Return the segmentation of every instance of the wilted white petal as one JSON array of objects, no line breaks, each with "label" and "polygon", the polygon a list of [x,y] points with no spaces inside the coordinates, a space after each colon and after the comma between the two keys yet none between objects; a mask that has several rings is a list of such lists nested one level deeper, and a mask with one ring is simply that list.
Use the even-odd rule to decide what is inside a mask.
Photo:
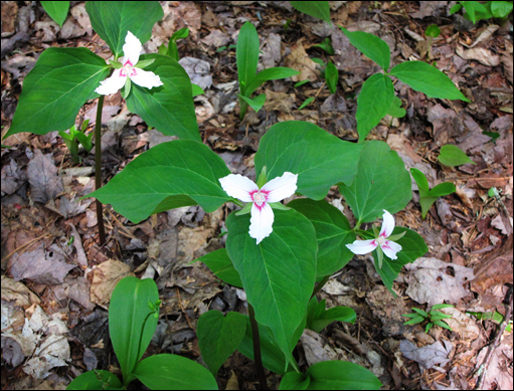
[{"label": "wilted white petal", "polygon": [[142,45],[139,39],[135,35],[128,31],[123,48],[124,57],[122,63],[124,66],[128,60],[131,66],[135,66],[139,60],[140,54],[142,50]]},{"label": "wilted white petal", "polygon": [[228,176],[218,179],[224,191],[230,196],[238,199],[244,202],[254,202],[250,193],[254,192],[259,190],[257,185],[252,181],[250,179],[239,174],[229,174]]},{"label": "wilted white petal", "polygon": [[115,93],[123,87],[126,81],[127,76],[120,76],[122,69],[116,69],[112,75],[108,78],[100,82],[100,86],[94,91],[101,95],[109,95]]},{"label": "wilted white petal", "polygon": [[267,202],[278,202],[286,198],[292,196],[296,192],[297,186],[297,181],[298,175],[286,172],[280,177],[275,178],[267,183],[260,189],[264,192],[269,192],[267,196]]},{"label": "wilted white petal", "polygon": [[392,234],[395,225],[394,218],[388,211],[384,210],[382,226],[379,237],[388,237]]},{"label": "wilted white petal", "polygon": [[393,260],[397,260],[397,252],[401,251],[402,249],[401,245],[395,242],[389,240],[385,240],[383,244],[382,243],[381,248],[386,256]]},{"label": "wilted white petal", "polygon": [[134,74],[131,75],[130,78],[134,83],[138,85],[149,89],[163,85],[159,77],[152,72],[143,70],[139,68],[133,68]]},{"label": "wilted white petal", "polygon": [[269,204],[265,203],[259,208],[255,203],[252,205],[249,232],[249,236],[256,239],[256,244],[258,244],[265,238],[269,236],[272,232],[272,226],[274,219],[274,215],[272,209]]},{"label": "wilted white petal", "polygon": [[357,240],[355,241],[351,244],[346,244],[346,247],[350,249],[354,254],[358,254],[361,255],[366,254],[375,250],[378,244],[376,239],[373,239],[369,240]]}]

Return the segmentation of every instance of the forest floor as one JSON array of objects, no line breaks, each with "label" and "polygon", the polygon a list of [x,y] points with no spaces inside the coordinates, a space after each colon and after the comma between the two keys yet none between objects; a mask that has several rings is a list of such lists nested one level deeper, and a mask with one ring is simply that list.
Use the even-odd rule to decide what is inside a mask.
[{"label": "forest floor", "polygon": [[[513,389],[513,331],[499,336],[499,322],[482,315],[496,311],[503,315],[512,304],[513,263],[512,196],[513,181],[512,156],[513,43],[511,22],[502,26],[494,19],[473,24],[458,14],[449,16],[450,1],[404,2],[331,2],[333,26],[293,10],[287,2],[234,1],[230,2],[162,2],[165,18],[155,26],[151,40],[144,45],[146,52],[155,52],[178,28],[189,27],[190,37],[177,41],[181,64],[206,93],[195,98],[196,113],[203,141],[222,157],[232,171],[256,179],[253,158],[262,135],[275,123],[288,120],[309,121],[345,140],[356,141],[356,97],[364,81],[379,69],[356,50],[336,25],[376,34],[390,45],[393,65],[407,60],[425,60],[445,72],[472,102],[431,99],[397,81],[394,87],[408,113],[403,119],[385,118],[367,137],[387,142],[409,168],[414,167],[426,174],[431,187],[443,182],[454,182],[458,192],[439,199],[422,220],[417,190],[404,210],[395,215],[396,224],[414,229],[424,238],[430,251],[420,260],[405,267],[394,284],[395,297],[383,286],[368,256],[357,256],[330,280],[318,296],[327,300],[327,307],[345,304],[357,312],[355,325],[334,322],[320,334],[305,333],[295,352],[302,367],[322,360],[335,359],[351,361],[367,367],[381,379],[385,389],[474,389],[487,356],[483,389]],[[195,330],[197,318],[208,309],[246,311],[241,291],[219,282],[205,266],[188,262],[224,245],[222,231],[228,208],[207,215],[197,206],[170,210],[135,225],[106,205],[104,215],[108,238],[106,244],[99,247],[95,206],[91,199],[79,200],[94,189],[94,156],[81,151],[82,162],[75,165],[57,131],[41,136],[23,132],[3,140],[1,153],[2,389],[64,389],[78,374],[93,368],[120,371],[108,335],[107,308],[114,284],[128,274],[155,278],[163,304],[156,335],[146,354],[173,353],[201,361]],[[66,24],[60,30],[36,2],[2,1],[2,136],[9,129],[25,77],[43,50],[49,47],[86,47],[106,59],[111,55],[108,46],[92,30],[83,2],[73,2]],[[147,127],[140,117],[129,112],[119,92],[106,98],[102,117],[104,184],[137,156],[157,144],[173,139]],[[251,108],[242,122],[238,114],[235,45],[239,29],[246,20],[256,24],[262,46],[259,67],[288,66],[302,71],[298,79],[267,82],[262,89],[268,99],[257,115]],[[253,362],[237,352],[221,367],[217,378],[220,389],[259,389]],[[456,307],[445,309],[452,331],[435,326],[426,334],[423,325],[403,326],[411,307],[426,309],[443,302]],[[452,167],[442,166],[437,159],[441,145],[458,145],[475,163]],[[313,58],[333,61],[340,72],[336,94],[331,95]],[[89,133],[95,120],[96,101],[89,101],[79,113],[79,120],[90,119]],[[326,199],[352,217],[335,186]],[[440,27],[441,35],[429,42],[423,33],[431,23]],[[330,56],[316,45],[322,42],[329,37],[336,54]],[[267,372],[270,389],[277,389],[281,377]],[[488,190],[494,187],[500,191],[499,197],[489,197]],[[304,109],[298,109],[309,96],[316,99]],[[30,356],[23,353],[25,345],[37,347]],[[295,88],[295,81],[307,79],[311,82]],[[31,329],[22,328],[28,318]],[[53,343],[54,349],[41,348]]]}]

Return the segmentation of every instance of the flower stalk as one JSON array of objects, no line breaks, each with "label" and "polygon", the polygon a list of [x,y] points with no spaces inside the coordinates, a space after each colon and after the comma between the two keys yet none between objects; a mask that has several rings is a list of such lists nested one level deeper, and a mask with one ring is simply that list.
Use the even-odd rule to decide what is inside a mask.
[{"label": "flower stalk", "polygon": [[[101,95],[98,101],[96,117],[95,130],[95,191],[102,187],[102,175],[101,170],[102,166],[101,133],[102,111],[103,109],[104,97],[105,96]],[[96,205],[97,219],[99,235],[99,244],[104,246],[106,239],[105,230],[104,226],[103,217],[103,206],[101,202],[96,198]]]}]

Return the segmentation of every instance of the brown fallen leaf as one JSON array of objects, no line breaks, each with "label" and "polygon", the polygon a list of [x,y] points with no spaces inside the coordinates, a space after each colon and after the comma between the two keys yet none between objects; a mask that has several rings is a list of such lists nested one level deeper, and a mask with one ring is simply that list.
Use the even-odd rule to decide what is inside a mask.
[{"label": "brown fallen leaf", "polygon": [[81,3],[74,6],[70,9],[70,12],[73,17],[77,22],[85,31],[90,37],[92,34],[92,28],[90,19],[85,8],[85,3]]},{"label": "brown fallen leaf", "polygon": [[479,293],[480,295],[484,294],[486,290],[496,285],[502,285],[506,283],[513,283],[513,268],[512,264],[513,260],[512,247],[512,234],[510,237],[510,247],[508,240],[504,245],[501,251],[504,253],[497,254],[499,253],[494,253],[487,259],[481,262],[480,266],[475,269],[475,274],[476,278],[472,281],[471,286],[472,291]]},{"label": "brown fallen leaf", "polygon": [[40,300],[36,294],[35,294],[22,283],[5,276],[1,276],[1,299],[8,302],[13,300],[17,306],[22,307],[26,309],[35,304],[39,304]]},{"label": "brown fallen leaf", "polygon": [[487,66],[494,67],[500,65],[500,56],[494,53],[487,49],[478,47],[479,48],[474,48],[467,50],[465,50],[460,46],[456,48],[456,53],[462,58],[469,60],[475,60]]},{"label": "brown fallen leaf", "polygon": [[448,341],[438,341],[431,345],[427,345],[419,348],[414,344],[407,340],[402,340],[400,343],[400,349],[404,356],[407,358],[417,362],[420,366],[422,370],[430,369],[439,364],[439,365],[443,366],[450,360],[448,357],[453,347],[452,343]]},{"label": "brown fallen leaf", "polygon": [[311,366],[315,364],[323,361],[334,360],[338,360],[338,355],[336,351],[327,344],[324,343],[324,339],[317,333],[309,329],[305,329],[300,339],[303,348],[305,353],[305,358],[309,366]]},{"label": "brown fallen leaf", "polygon": [[452,318],[447,318],[443,320],[452,328],[453,332],[457,333],[460,338],[460,343],[464,344],[468,346],[476,339],[480,336],[480,330],[475,321],[469,316],[455,308],[451,307],[442,309],[439,311],[448,315],[452,315]]},{"label": "brown fallen leaf", "polygon": [[291,49],[291,54],[285,58],[284,65],[287,67],[293,68],[301,73],[290,78],[295,82],[302,80],[308,80],[313,81],[317,79],[317,75],[316,68],[317,64],[312,60],[308,56],[302,43],[301,42],[294,45]]},{"label": "brown fallen leaf", "polygon": [[58,174],[57,168],[50,156],[42,154],[41,150],[36,149],[33,157],[28,164],[27,169],[27,175],[31,188],[31,198],[35,201],[45,203],[56,196],[63,191],[63,184],[61,179]]},{"label": "brown fallen leaf", "polygon": [[456,304],[462,298],[470,295],[469,289],[466,289],[463,285],[474,279],[473,269],[468,268],[444,262],[436,258],[427,258],[423,257],[416,260],[414,263],[405,265],[405,267],[408,271],[404,280],[409,285],[405,293],[414,300],[421,304],[426,303],[430,307],[436,304],[447,303]]},{"label": "brown fallen leaf", "polygon": [[127,276],[135,276],[130,270],[130,266],[120,261],[109,259],[96,267],[91,271],[92,275],[91,279],[90,298],[91,302],[99,305],[105,308],[107,308],[113,291],[117,283],[123,278]]},{"label": "brown fallen leaf", "polygon": [[282,92],[276,92],[266,89],[265,92],[266,96],[266,100],[264,104],[265,111],[270,111],[277,110],[275,111],[285,112],[289,113],[291,110],[296,98],[294,94],[290,94]]},{"label": "brown fallen leaf", "polygon": [[27,251],[19,255],[16,253],[9,259],[9,268],[14,280],[18,281],[24,279],[40,284],[49,285],[54,285],[61,284],[70,270],[77,266],[65,263],[62,255],[54,251],[46,252],[44,249],[43,244],[33,251]]},{"label": "brown fallen leaf", "polygon": [[240,388],[237,376],[233,370],[230,371],[230,376],[228,380],[226,385],[225,390],[238,390],[242,389]]}]

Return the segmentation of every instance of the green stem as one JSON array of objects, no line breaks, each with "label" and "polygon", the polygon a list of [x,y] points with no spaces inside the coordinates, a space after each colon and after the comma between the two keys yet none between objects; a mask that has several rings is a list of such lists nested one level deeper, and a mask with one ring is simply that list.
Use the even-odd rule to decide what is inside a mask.
[{"label": "green stem", "polygon": [[125,386],[131,381],[132,381],[132,377],[131,374],[133,373],[134,369],[138,362],[142,343],[143,335],[146,324],[149,317],[155,313],[155,311],[151,311],[146,317],[143,323],[139,339],[137,355],[136,356],[136,362],[130,373],[130,374],[127,375],[127,379],[124,379],[126,383]]},{"label": "green stem", "polygon": [[240,98],[239,97],[240,111],[240,119],[242,122],[244,118],[247,111],[248,107],[249,106],[247,102]]},{"label": "green stem", "polygon": [[[102,94],[98,101],[96,117],[95,130],[95,189],[98,190],[102,185],[102,176],[101,171],[102,165],[101,142],[101,132],[102,112],[104,100],[104,96]],[[106,239],[105,232],[103,217],[103,207],[101,202],[96,198],[96,204],[97,218],[99,233],[99,239],[100,245],[104,244]]]},{"label": "green stem", "polygon": [[330,277],[330,275],[324,277],[323,278],[315,287],[313,292],[311,296],[311,299],[319,292],[328,281]]},{"label": "green stem", "polygon": [[268,390],[268,388],[263,366],[261,354],[259,333],[258,324],[255,318],[255,313],[253,308],[248,302],[248,310],[252,331],[254,358],[257,373],[262,390]]}]

